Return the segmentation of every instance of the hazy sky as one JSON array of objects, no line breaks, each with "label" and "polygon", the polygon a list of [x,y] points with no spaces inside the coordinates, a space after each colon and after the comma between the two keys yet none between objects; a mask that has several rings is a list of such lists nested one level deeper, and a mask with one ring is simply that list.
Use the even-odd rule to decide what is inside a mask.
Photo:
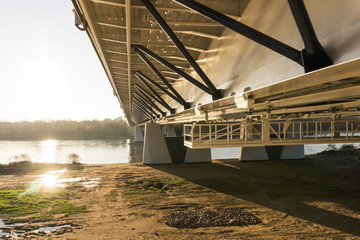
[{"label": "hazy sky", "polygon": [[15,121],[19,120],[54,119],[74,119],[72,120],[115,118],[123,114],[117,99],[113,96],[113,92],[108,80],[85,32],[79,31],[74,25],[73,7],[70,0],[13,0],[2,3],[0,10],[0,120]]}]

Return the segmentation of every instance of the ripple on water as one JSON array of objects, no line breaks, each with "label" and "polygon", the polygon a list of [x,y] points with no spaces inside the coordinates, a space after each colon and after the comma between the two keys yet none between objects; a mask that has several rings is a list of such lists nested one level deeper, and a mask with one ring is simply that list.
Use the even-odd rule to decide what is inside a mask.
[{"label": "ripple on water", "polygon": [[16,238],[17,236],[17,234],[12,232],[8,232],[4,231],[4,228],[6,228],[20,226],[24,225],[24,223],[20,223],[6,224],[4,221],[4,219],[0,219],[0,235],[0,239],[2,239],[1,237],[6,238]]},{"label": "ripple on water", "polygon": [[67,227],[70,227],[70,225],[58,225],[60,226],[56,226],[42,227],[34,230],[35,233],[43,232],[47,233],[58,230],[59,229]]}]

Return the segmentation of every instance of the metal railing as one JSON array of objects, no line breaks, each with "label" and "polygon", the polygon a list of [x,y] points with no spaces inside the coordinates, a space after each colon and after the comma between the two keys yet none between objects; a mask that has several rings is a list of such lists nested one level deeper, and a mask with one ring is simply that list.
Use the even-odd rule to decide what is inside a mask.
[{"label": "metal railing", "polygon": [[360,142],[360,120],[291,120],[267,120],[269,121],[245,122],[205,124],[184,124],[184,145],[191,148],[215,148],[226,147],[249,146],[280,145],[314,144],[327,143],[349,143]]}]

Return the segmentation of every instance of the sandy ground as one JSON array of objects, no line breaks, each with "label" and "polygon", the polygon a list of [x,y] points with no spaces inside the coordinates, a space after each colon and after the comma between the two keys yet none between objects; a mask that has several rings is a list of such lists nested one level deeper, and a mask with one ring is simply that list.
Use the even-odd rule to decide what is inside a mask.
[{"label": "sandy ground", "polygon": [[[144,166],[140,164],[90,165],[81,170],[72,170],[67,172],[64,177],[78,177],[101,178],[99,186],[87,188],[74,184],[68,186],[69,191],[78,196],[72,202],[86,205],[88,212],[60,219],[63,223],[70,222],[78,226],[70,231],[48,233],[44,236],[35,236],[36,239],[178,239],[349,239],[360,239],[360,161],[355,157],[341,153],[337,153],[330,156],[310,156],[300,161],[258,162],[240,162],[236,160],[214,161],[210,164]],[[165,225],[165,218],[169,213],[180,211],[232,208],[240,206],[260,219],[261,223],[256,225],[189,228],[175,228]],[[0,176],[0,188],[12,187],[25,184],[38,176],[36,173],[19,177],[10,177]],[[162,187],[165,191],[156,191]]]}]

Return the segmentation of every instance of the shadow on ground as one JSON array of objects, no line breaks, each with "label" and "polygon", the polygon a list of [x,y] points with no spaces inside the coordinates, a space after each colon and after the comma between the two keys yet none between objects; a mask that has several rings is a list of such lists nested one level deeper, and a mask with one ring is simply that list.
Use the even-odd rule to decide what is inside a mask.
[{"label": "shadow on ground", "polygon": [[[236,160],[215,161],[211,164],[174,165],[170,166],[157,165],[152,168],[166,172],[207,188],[275,210],[304,220],[348,233],[360,237],[360,219],[355,218],[351,212],[358,216],[360,209],[360,163],[354,156],[334,155],[330,156],[311,156],[302,161],[256,162],[240,162]],[[335,204],[341,210],[327,209],[326,204],[314,206],[308,202],[319,202]]]}]

